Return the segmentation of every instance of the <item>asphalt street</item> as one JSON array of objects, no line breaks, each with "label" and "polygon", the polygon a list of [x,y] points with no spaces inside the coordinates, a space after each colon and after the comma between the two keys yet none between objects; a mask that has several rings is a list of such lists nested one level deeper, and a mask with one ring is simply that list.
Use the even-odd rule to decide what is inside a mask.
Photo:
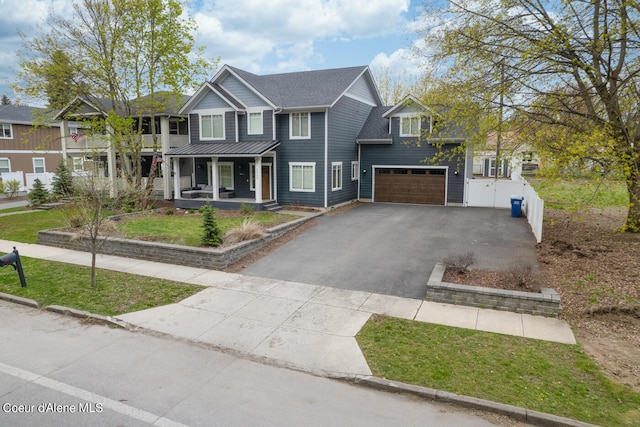
[{"label": "asphalt street", "polygon": [[421,299],[426,295],[426,284],[435,264],[455,255],[472,252],[476,260],[472,267],[493,270],[508,268],[511,264],[522,263],[536,264],[535,241],[525,218],[511,218],[508,209],[446,207],[440,206],[369,203],[361,205],[338,215],[325,215],[318,218],[319,224],[243,270],[242,274],[402,297]]},{"label": "asphalt street", "polygon": [[492,424],[479,417],[411,397],[378,391],[304,373],[262,364],[205,346],[167,337],[132,332],[84,323],[75,319],[0,301],[0,425],[23,426],[114,426],[160,425],[165,426],[329,426],[333,425],[366,426],[487,426]]}]

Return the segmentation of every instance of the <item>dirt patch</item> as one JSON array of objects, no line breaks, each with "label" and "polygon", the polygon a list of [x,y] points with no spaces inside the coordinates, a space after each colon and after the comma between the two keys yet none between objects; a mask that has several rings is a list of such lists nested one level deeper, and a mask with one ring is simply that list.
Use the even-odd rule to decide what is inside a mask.
[{"label": "dirt patch", "polygon": [[[609,208],[577,212],[573,211],[550,209],[545,210],[545,220],[543,232],[543,242],[537,246],[537,256],[542,274],[543,286],[555,289],[560,295],[563,308],[563,318],[570,323],[577,338],[587,352],[610,378],[640,391],[640,235],[618,232],[625,223],[626,209]],[[452,282],[497,288],[522,290],[505,285],[502,273],[498,272],[473,270],[465,274],[448,274],[443,280]]]}]

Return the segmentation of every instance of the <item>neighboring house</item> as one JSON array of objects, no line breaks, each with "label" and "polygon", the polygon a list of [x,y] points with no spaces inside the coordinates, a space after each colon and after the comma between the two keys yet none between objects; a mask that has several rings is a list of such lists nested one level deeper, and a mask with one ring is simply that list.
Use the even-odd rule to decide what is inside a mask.
[{"label": "neighboring house", "polygon": [[[189,115],[189,144],[164,153],[172,161],[174,193],[177,208],[197,208],[208,200],[217,207],[237,208],[241,203],[253,204],[259,209],[277,208],[277,204],[328,207],[359,199],[413,203],[462,204],[466,171],[471,170],[464,158],[433,167],[422,161],[435,153],[435,146],[424,142],[419,147],[404,142],[417,142],[417,132],[430,127],[432,121],[425,108],[411,97],[394,107],[384,107],[369,68],[365,66],[260,76],[226,65],[212,79],[201,86],[178,113]],[[398,194],[427,192],[426,197],[406,198]],[[461,139],[449,139],[448,143],[459,144]],[[394,181],[388,178],[393,175],[399,178]],[[402,180],[405,175],[415,179]]]},{"label": "neighboring house", "polygon": [[[106,135],[89,135],[89,129],[83,127],[83,121],[96,117],[105,117],[113,109],[110,101],[102,98],[88,99],[77,97],[56,116],[62,120],[60,130],[63,157],[67,160],[73,175],[82,175],[95,168],[102,171],[103,175],[108,178],[112,188],[116,188],[120,169],[127,166],[120,163],[130,161],[128,157],[119,160],[114,146]],[[155,123],[157,143],[154,147],[152,135],[150,115],[142,114],[142,179],[148,178],[153,159],[161,158],[165,152],[173,148],[188,144],[188,124],[186,116],[177,113],[178,105],[155,114]],[[167,173],[168,167],[162,163],[153,188],[167,199],[173,198],[172,192],[171,175]],[[134,110],[136,129],[140,115]],[[117,108],[115,113],[123,115],[123,108]],[[183,97],[179,104],[185,103],[188,97]]]},{"label": "neighboring house", "polygon": [[0,173],[4,181],[17,180],[21,182],[21,190],[25,191],[29,188],[35,178],[40,178],[44,185],[48,183],[47,174],[55,171],[62,157],[59,123],[39,124],[43,121],[44,109],[26,106],[6,105],[0,105]]},{"label": "neighboring house", "polygon": [[[505,132],[501,145],[500,164],[498,168],[498,176],[503,178],[513,176],[532,175],[540,168],[540,159],[533,149],[528,145],[517,141],[517,135],[513,132]],[[497,136],[496,132],[490,132],[487,136],[484,149],[475,152],[473,163],[473,174],[485,177],[496,177],[496,146]]]}]

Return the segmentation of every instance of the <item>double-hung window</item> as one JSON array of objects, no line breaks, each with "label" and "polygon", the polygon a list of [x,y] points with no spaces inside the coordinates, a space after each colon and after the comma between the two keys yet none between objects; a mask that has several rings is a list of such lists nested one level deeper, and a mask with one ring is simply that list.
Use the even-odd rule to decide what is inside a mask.
[{"label": "double-hung window", "polygon": [[311,192],[315,192],[315,162],[305,162],[295,163],[289,163],[290,171],[290,191]]},{"label": "double-hung window", "polygon": [[332,191],[341,190],[342,188],[342,162],[332,162]]},{"label": "double-hung window", "polygon": [[253,135],[263,134],[263,118],[262,111],[258,112],[248,112],[248,134]]},{"label": "double-hung window", "polygon": [[0,173],[9,173],[11,172],[11,168],[10,159],[6,158],[0,158]]},{"label": "double-hung window", "polygon": [[45,159],[43,158],[33,158],[33,167],[34,173],[38,174],[47,172],[46,171],[45,166]]},{"label": "double-hung window", "polygon": [[401,119],[401,125],[400,136],[420,136],[421,121],[419,116],[402,116]]},{"label": "double-hung window", "polygon": [[84,162],[83,157],[73,157],[73,171],[75,172],[79,172],[83,171],[84,166]]},{"label": "double-hung window", "polygon": [[310,138],[311,125],[310,118],[310,113],[306,112],[300,112],[296,113],[290,113],[290,139],[306,139]]},{"label": "double-hung window", "polygon": [[200,136],[201,140],[219,140],[225,138],[224,133],[224,114],[200,114]]},{"label": "double-hung window", "polygon": [[0,139],[11,139],[13,138],[12,133],[12,125],[10,124],[0,124]]},{"label": "double-hung window", "polygon": [[352,161],[351,164],[351,180],[354,181],[359,179],[359,162],[357,161]]}]

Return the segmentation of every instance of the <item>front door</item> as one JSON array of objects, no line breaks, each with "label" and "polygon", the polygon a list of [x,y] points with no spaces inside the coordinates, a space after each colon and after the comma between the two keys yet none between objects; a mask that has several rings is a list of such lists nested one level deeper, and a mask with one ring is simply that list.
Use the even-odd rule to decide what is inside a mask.
[{"label": "front door", "polygon": [[262,165],[262,198],[265,200],[271,200],[271,179],[270,177],[271,165]]}]

